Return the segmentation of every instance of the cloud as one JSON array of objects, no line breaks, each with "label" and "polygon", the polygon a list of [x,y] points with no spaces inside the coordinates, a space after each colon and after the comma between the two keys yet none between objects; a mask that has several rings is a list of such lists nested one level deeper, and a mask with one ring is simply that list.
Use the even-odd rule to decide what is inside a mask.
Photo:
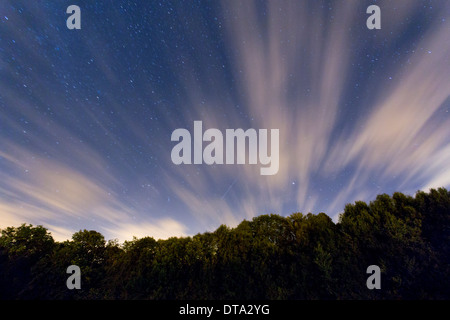
[{"label": "cloud", "polygon": [[[410,27],[387,18],[393,11],[397,17],[408,17],[420,13],[422,9],[418,3],[404,2],[394,10],[391,3],[382,2],[387,21],[375,38],[372,33],[360,31],[365,27],[365,7],[358,1],[350,1],[331,7],[328,15],[318,2],[286,1],[282,6],[277,2],[262,3],[255,1],[222,1],[225,44],[236,53],[225,68],[234,75],[236,95],[231,99],[214,99],[208,92],[218,93],[210,84],[226,88],[223,72],[210,72],[208,83],[196,81],[191,77],[180,77],[184,87],[189,88],[184,105],[186,110],[184,127],[191,126],[194,120],[203,120],[204,128],[280,128],[280,170],[276,176],[260,177],[253,166],[166,166],[165,184],[198,223],[208,229],[223,223],[234,225],[243,217],[250,218],[256,215],[270,212],[288,214],[294,211],[312,212],[325,211],[336,219],[346,203],[358,200],[370,200],[380,192],[409,190],[423,186],[440,184],[449,185],[446,168],[447,154],[441,151],[450,141],[450,120],[436,116],[450,94],[450,71],[448,62],[450,55],[448,37],[449,23],[437,18],[425,28],[426,32],[414,43],[398,47],[398,36],[408,31]],[[365,66],[365,76],[357,82],[366,89],[354,97],[356,91],[350,90],[355,84],[360,64]],[[369,65],[358,51],[374,56],[379,50],[386,55],[374,66]],[[391,63],[390,55],[397,50],[403,50],[399,63]],[[227,110],[225,120],[220,112],[208,112],[213,109]],[[203,100],[207,100],[213,105],[205,106]],[[173,122],[174,129],[181,126]],[[363,35],[355,40],[355,34]]]},{"label": "cloud", "polygon": [[[0,152],[0,156],[3,160],[5,170],[0,173],[2,183],[0,187],[0,228],[10,226],[16,226],[26,222],[47,227],[57,241],[70,239],[72,234],[91,225],[99,232],[106,232],[105,237],[123,240],[130,239],[134,236],[147,235],[157,238],[166,238],[170,236],[181,236],[186,235],[187,229],[184,225],[169,217],[159,219],[151,218],[152,223],[148,222],[141,212],[128,203],[121,200],[119,196],[113,192],[114,186],[105,186],[103,181],[116,181],[113,177],[99,181],[98,179],[107,176],[108,172],[98,172],[95,177],[88,176],[81,171],[75,170],[57,161],[37,157],[34,153],[29,152],[15,145],[12,152]],[[98,164],[84,162],[84,167],[88,172]],[[135,222],[136,216],[140,216],[141,223]],[[89,158],[84,155],[84,159]]]},{"label": "cloud", "polygon": [[163,218],[157,220],[152,223],[147,222],[139,223],[116,223],[116,226],[103,228],[107,233],[115,236],[120,242],[132,240],[134,236],[138,238],[142,238],[148,236],[157,239],[166,239],[172,237],[182,237],[187,236],[187,228],[182,223],[170,218]]},{"label": "cloud", "polygon": [[[449,22],[442,23],[439,19],[423,37],[416,50],[404,59],[408,65],[403,72],[392,70],[397,80],[391,85],[382,86],[373,100],[367,102],[374,106],[366,118],[361,120],[360,125],[354,127],[350,134],[336,141],[327,160],[325,168],[328,173],[332,173],[352,165],[357,166],[355,177],[362,172],[371,172],[372,176],[377,175],[379,180],[389,181],[393,177],[402,177],[401,181],[397,183],[398,187],[407,188],[408,185],[415,185],[419,188],[426,188],[430,186],[449,186],[450,182],[447,177],[449,159],[448,148],[450,133],[450,120],[442,110],[450,95],[450,67],[449,63],[450,51],[450,43],[444,40],[448,35]],[[370,182],[360,177],[366,186]]]},{"label": "cloud", "polygon": [[[449,144],[450,130],[450,118],[436,116],[450,95],[450,43],[447,38],[450,22],[435,16],[417,42],[402,47],[397,44],[398,36],[408,31],[408,27],[398,22],[387,21],[382,30],[378,34],[382,40],[360,31],[367,39],[352,37],[365,11],[364,5],[353,0],[332,8],[332,20],[318,5],[297,1],[278,3],[268,1],[263,9],[255,1],[223,1],[227,44],[239,53],[231,63],[242,99],[241,103],[253,120],[245,124],[232,105],[228,106],[228,125],[280,129],[280,171],[275,177],[261,178],[248,166],[231,170],[224,169],[212,177],[208,177],[209,170],[202,168],[202,176],[191,175],[194,182],[187,187],[174,183],[170,186],[191,212],[206,212],[197,217],[199,221],[205,221],[208,209],[210,219],[223,222],[236,211],[245,217],[269,211],[283,212],[285,204],[295,197],[297,208],[304,211],[327,210],[333,217],[351,200],[369,200],[380,192],[407,190],[432,185],[448,185],[448,153],[441,151]],[[383,12],[405,18],[419,13],[426,14],[418,3],[404,2],[394,10],[392,4],[383,2]],[[382,60],[388,66],[379,71],[366,64],[365,57],[354,52],[361,49],[361,43],[366,43],[366,53],[373,56],[381,45],[386,53]],[[219,194],[211,195],[208,188],[230,185],[230,177],[237,177],[236,187],[239,197],[233,200],[232,191],[226,204],[221,203]],[[366,65],[366,75],[361,84],[368,88],[356,98],[348,96],[360,63]],[[391,63],[388,55],[396,51],[404,50],[399,63]],[[297,181],[295,196],[289,189],[290,181]],[[317,187],[319,178],[323,181],[323,187]],[[342,105],[352,100],[354,106]],[[352,118],[343,118],[349,114],[355,114]],[[221,122],[210,118],[212,124]],[[333,191],[323,192],[332,186]],[[338,176],[343,182],[336,182]],[[443,9],[449,5],[442,3]]]}]

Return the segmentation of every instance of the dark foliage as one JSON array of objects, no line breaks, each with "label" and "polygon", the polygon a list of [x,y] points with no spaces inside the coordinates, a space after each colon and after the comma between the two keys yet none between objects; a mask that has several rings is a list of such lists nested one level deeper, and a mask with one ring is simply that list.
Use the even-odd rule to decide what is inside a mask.
[{"label": "dark foliage", "polygon": [[[245,220],[233,229],[223,225],[213,232],[187,237],[158,240],[148,237],[128,241],[121,245],[114,241],[107,241],[99,232],[83,230],[74,234],[71,241],[56,243],[46,229],[41,226],[24,225],[1,230],[0,243],[0,299],[450,299],[450,192],[441,187],[428,193],[419,192],[413,197],[398,193],[391,195],[382,194],[369,204],[359,201],[354,204],[348,204],[336,225],[324,212],[317,215],[296,213],[286,217],[275,215],[261,215],[250,221]],[[381,290],[369,290],[365,284],[368,276],[366,272],[368,265],[378,265],[381,269]],[[67,267],[74,264],[81,268],[81,290],[70,290],[66,287]]]}]

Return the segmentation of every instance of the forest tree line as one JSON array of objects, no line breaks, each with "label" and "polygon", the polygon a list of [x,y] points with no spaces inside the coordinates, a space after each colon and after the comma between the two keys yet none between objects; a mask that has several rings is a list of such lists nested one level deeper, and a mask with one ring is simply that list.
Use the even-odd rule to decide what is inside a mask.
[{"label": "forest tree line", "polygon": [[[0,231],[0,299],[397,299],[450,299],[450,192],[443,188],[427,192],[419,191],[413,197],[399,193],[378,195],[370,204],[360,201],[347,205],[336,224],[325,213],[313,214],[294,213],[286,218],[275,214],[257,216],[250,221],[244,220],[235,229],[223,225],[213,232],[207,232],[190,237],[175,237],[164,240],[156,240],[151,237],[137,238],[120,244],[116,241],[106,241],[103,235],[95,231],[81,230],[75,233],[70,241],[56,242],[45,227],[24,224],[18,227],[8,227]],[[365,283],[370,275],[366,273],[368,265],[378,265],[381,269],[381,290],[369,290]],[[70,275],[65,272],[70,264],[81,268],[81,290],[69,290],[65,283]]]}]

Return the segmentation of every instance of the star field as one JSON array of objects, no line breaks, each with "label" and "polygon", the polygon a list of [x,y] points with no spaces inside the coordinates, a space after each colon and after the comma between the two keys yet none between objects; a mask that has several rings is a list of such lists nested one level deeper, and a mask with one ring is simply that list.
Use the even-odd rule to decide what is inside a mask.
[{"label": "star field", "polygon": [[[125,240],[148,235],[157,238],[194,234],[215,229],[223,223],[233,227],[242,220],[269,213],[288,215],[294,212],[326,212],[336,221],[345,204],[359,200],[370,201],[378,194],[399,191],[412,194],[417,190],[450,185],[450,7],[448,1],[143,1],[6,1],[0,7],[0,228],[24,223],[41,224],[48,228],[56,239],[66,239],[79,229],[95,229],[111,239]],[[192,129],[195,120],[201,120],[206,128],[280,129],[280,170],[275,176],[260,176],[258,165],[174,165],[170,157],[172,148],[171,133],[178,128]],[[66,9],[71,3],[81,7],[81,30],[68,30]],[[381,30],[368,30],[366,9],[371,3],[381,7]]]}]

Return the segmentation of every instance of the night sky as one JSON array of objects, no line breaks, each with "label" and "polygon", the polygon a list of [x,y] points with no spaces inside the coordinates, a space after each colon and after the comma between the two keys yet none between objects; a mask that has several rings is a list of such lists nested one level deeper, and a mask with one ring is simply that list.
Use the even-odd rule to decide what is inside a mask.
[{"label": "night sky", "polygon": [[[31,1],[1,0],[0,5],[0,228],[28,223],[46,226],[57,240],[64,240],[80,229],[97,230],[108,239],[131,240],[133,236],[163,238],[213,231],[223,223],[233,227],[243,220],[262,214],[274,213],[286,216],[296,212],[326,213],[336,222],[346,203],[373,200],[378,194],[398,191],[413,195],[417,190],[450,186],[450,1],[397,0],[393,1],[228,1]],[[172,148],[171,133],[178,128],[186,128],[192,133],[195,120],[202,121],[204,129],[280,129],[279,172],[275,175],[260,175],[260,164],[175,165],[171,159]],[[381,30],[368,30],[366,9],[371,3],[381,7]],[[66,8],[73,3],[81,8],[81,30],[68,30]]]}]

